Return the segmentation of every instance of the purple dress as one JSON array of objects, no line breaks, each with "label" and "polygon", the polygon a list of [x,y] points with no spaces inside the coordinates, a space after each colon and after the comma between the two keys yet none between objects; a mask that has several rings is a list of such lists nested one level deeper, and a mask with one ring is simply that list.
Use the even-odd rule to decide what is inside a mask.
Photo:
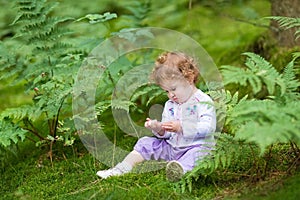
[{"label": "purple dress", "polygon": [[162,117],[162,122],[173,121],[179,120],[183,131],[178,133],[172,132],[167,132],[162,136],[153,131],[154,137],[143,137],[139,139],[134,148],[138,152],[142,155],[145,160],[162,160],[169,161],[176,160],[181,164],[185,172],[192,170],[195,166],[196,162],[206,156],[214,145],[215,143],[212,135],[216,128],[216,116],[213,102],[209,96],[198,89],[186,102],[179,104],[170,100],[166,101]]}]

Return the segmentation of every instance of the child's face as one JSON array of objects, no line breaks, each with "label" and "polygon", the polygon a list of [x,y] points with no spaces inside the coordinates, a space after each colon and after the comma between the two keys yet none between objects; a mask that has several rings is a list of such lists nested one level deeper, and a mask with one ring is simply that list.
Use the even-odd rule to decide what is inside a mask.
[{"label": "child's face", "polygon": [[186,80],[171,80],[169,81],[164,81],[162,85],[161,83],[161,88],[167,92],[168,96],[169,99],[176,102],[177,103],[183,103],[187,101],[191,96],[193,93],[194,85],[190,83]]}]

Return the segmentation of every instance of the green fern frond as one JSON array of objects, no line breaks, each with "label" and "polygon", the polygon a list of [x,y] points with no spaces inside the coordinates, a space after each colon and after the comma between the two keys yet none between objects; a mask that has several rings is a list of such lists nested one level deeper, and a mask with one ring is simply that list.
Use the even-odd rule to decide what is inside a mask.
[{"label": "green fern frond", "polygon": [[297,28],[297,31],[295,33],[296,41],[300,36],[300,18],[287,17],[281,16],[270,16],[272,17],[268,17],[266,18],[274,20],[278,22],[280,27],[282,27],[286,30],[292,28]]},{"label": "green fern frond", "polygon": [[74,19],[69,17],[50,17],[49,14],[54,8],[58,4],[54,2],[50,3],[43,1],[33,1],[24,3],[23,1],[18,1],[15,6],[19,9],[19,13],[13,23],[14,24],[20,23],[19,30],[15,36],[16,37],[21,37],[27,41],[31,46],[33,46],[39,50],[45,49],[45,52],[49,53],[49,51],[54,47],[56,43],[59,43],[61,38],[66,35],[71,33],[69,30],[60,25],[61,24]]},{"label": "green fern frond", "polygon": [[216,141],[217,141],[216,145],[207,156],[202,159],[200,159],[194,169],[190,172],[186,174],[181,182],[181,189],[189,188],[188,185],[190,181],[197,180],[200,178],[204,178],[214,173],[219,172],[224,173],[233,171],[235,173],[241,170],[244,171],[249,171],[245,173],[248,173],[253,166],[253,162],[252,157],[259,154],[257,146],[252,144],[249,144],[239,139],[232,135],[225,133],[215,133]]},{"label": "green fern frond", "polygon": [[25,118],[30,119],[28,120],[33,120],[33,121],[37,119],[41,114],[41,110],[40,110],[34,106],[30,105],[24,105],[17,108],[9,108],[0,113],[0,118],[1,120],[9,118],[10,119],[19,121]]},{"label": "green fern frond", "polygon": [[99,116],[101,116],[104,112],[110,108],[111,108],[111,100],[105,100],[107,101],[102,101],[97,103],[95,106],[96,114]]},{"label": "green fern frond", "polygon": [[48,15],[58,4],[58,2],[47,2],[46,4],[46,0],[34,0],[26,1],[18,0],[20,1],[16,1],[15,7],[18,9],[18,13],[13,22],[12,21],[12,25],[22,22],[27,22],[25,23],[33,24],[42,22],[46,19],[46,15]]},{"label": "green fern frond", "polygon": [[130,112],[129,111],[130,106],[136,107],[135,103],[131,102],[133,101],[127,100],[118,99],[114,99],[111,101],[111,105],[112,109],[122,109],[126,111],[126,112]]},{"label": "green fern frond", "polygon": [[16,74],[22,71],[22,69],[18,64],[17,57],[12,53],[8,50],[2,42],[0,42],[0,80],[4,79],[7,80],[8,80],[14,77],[15,75]]},{"label": "green fern frond", "polygon": [[266,17],[269,19],[272,19],[278,22],[280,26],[285,28],[287,29],[300,26],[300,18],[285,17],[281,16],[274,16],[270,17]]},{"label": "green fern frond", "polygon": [[10,121],[11,120],[4,119],[6,120],[1,119],[3,120],[0,120],[0,145],[2,145],[5,147],[9,146],[11,143],[12,142],[17,143],[19,140],[20,139],[23,141],[27,132],[28,131],[24,130]]},{"label": "green fern frond", "polygon": [[[228,113],[231,113],[228,111],[231,111],[233,107],[234,107],[239,103],[246,101],[246,100],[248,96],[246,94],[243,98],[239,97],[239,93],[237,92],[232,95],[229,90],[219,90],[215,91],[209,91],[208,93],[214,100],[215,106],[218,122],[218,124],[223,125],[224,120],[227,124],[230,123],[231,118],[228,117]],[[227,118],[228,118],[228,119],[226,121],[225,120]]]},{"label": "green fern frond", "polygon": [[262,86],[261,80],[257,77],[257,75],[249,70],[247,70],[240,68],[232,66],[226,65],[228,66],[223,66],[222,65],[221,70],[223,77],[223,81],[224,85],[227,85],[232,83],[234,84],[238,84],[242,86],[247,86],[249,82],[253,89],[253,92],[256,93],[260,91]]},{"label": "green fern frond", "polygon": [[299,57],[300,59],[300,52],[295,52],[291,55],[293,56],[293,61],[295,62]]},{"label": "green fern frond", "polygon": [[143,21],[147,16],[151,10],[151,2],[149,1],[130,1],[132,2],[128,2],[128,5],[127,3],[126,8],[133,14],[131,15],[126,15],[124,16],[132,20],[132,22],[130,22],[136,24],[130,27],[142,27],[143,25]]},{"label": "green fern frond", "polygon": [[90,20],[89,21],[89,23],[93,24],[101,22],[105,22],[115,18],[117,18],[117,14],[115,13],[106,12],[106,13],[102,14],[104,15],[98,14],[89,14],[76,20],[76,21],[80,21],[86,19]]},{"label": "green fern frond", "polygon": [[53,119],[53,115],[54,116],[60,115],[59,114],[60,109],[64,103],[66,98],[71,96],[72,88],[71,86],[66,84],[65,86],[57,84],[57,81],[48,81],[47,83],[42,85],[41,89],[38,91],[42,94],[40,95],[39,95],[34,98],[35,104],[35,106],[41,110],[41,112],[43,112],[47,113],[49,119]]},{"label": "green fern frond", "polygon": [[248,56],[246,63],[245,61],[246,67],[247,65],[252,72],[253,72],[265,83],[270,94],[274,94],[276,84],[280,86],[281,88],[281,94],[284,94],[285,90],[285,85],[281,77],[281,75],[270,63],[260,56],[256,54],[248,52],[242,54]]},{"label": "green fern frond", "polygon": [[14,76],[16,82],[26,79],[29,90],[35,87],[40,87],[35,80],[39,79],[41,74],[48,74],[48,79],[43,79],[39,84],[45,83],[46,81],[50,80],[52,76],[63,73],[62,76],[68,76],[64,74],[67,70],[64,72],[61,68],[65,69],[70,65],[75,65],[80,61],[78,60],[73,61],[63,65],[64,56],[68,55],[73,49],[73,45],[63,42],[62,41],[64,35],[71,34],[69,30],[65,28],[62,24],[73,18],[65,17],[53,17],[49,16],[51,11],[54,9],[57,3],[52,2],[32,0],[33,1],[23,1],[16,1],[16,8],[18,8],[18,15],[12,24],[18,24],[20,28],[15,37],[20,37],[29,44],[26,52],[21,53],[25,54],[21,69],[20,67],[16,67],[11,71],[11,76]]},{"label": "green fern frond", "polygon": [[282,105],[270,100],[254,100],[252,101],[246,101],[236,105],[228,115],[229,120],[232,127],[235,131],[236,137],[239,139],[244,139],[249,142],[254,142],[259,145],[262,153],[264,152],[266,147],[277,142],[281,143],[285,143],[289,141],[294,141],[299,144],[300,138],[299,127],[300,129],[300,102],[298,101],[290,102],[286,105]]},{"label": "green fern frond", "polygon": [[151,93],[150,92],[151,96],[148,94],[150,96],[147,101],[146,104],[146,106],[150,106],[148,105],[156,98],[160,96],[165,96],[166,95],[164,91],[160,89],[158,90],[153,90]]},{"label": "green fern frond", "polygon": [[260,56],[249,52],[247,52],[242,54],[247,56],[245,64],[247,68],[245,69],[235,67],[231,66],[222,66],[221,69],[224,79],[224,84],[226,85],[232,83],[239,84],[243,86],[247,86],[248,82],[250,84],[255,94],[262,90],[263,84],[265,85],[269,93],[274,95],[276,86],[280,86],[280,94],[282,95],[285,93],[286,87],[285,83],[281,75],[270,63]]},{"label": "green fern frond", "polygon": [[188,182],[191,179],[195,179],[197,180],[200,176],[201,175],[208,175],[214,172],[219,169],[225,169],[231,166],[232,164],[235,160],[239,160],[239,157],[241,157],[245,156],[246,152],[242,152],[241,150],[243,147],[239,141],[237,140],[231,135],[224,133],[215,133],[216,139],[218,137],[216,146],[211,151],[209,155],[198,161],[198,162],[194,169],[184,177],[184,182]]},{"label": "green fern frond", "polygon": [[287,91],[289,92],[293,92],[297,91],[297,90],[300,86],[300,81],[297,79],[294,68],[294,58],[292,61],[288,63],[286,67],[284,69],[282,76],[283,79],[286,84]]},{"label": "green fern frond", "polygon": [[148,98],[146,105],[147,107],[152,100],[161,95],[165,92],[158,87],[159,86],[153,85],[149,85],[148,83],[144,83],[146,84],[141,85],[133,95],[131,96],[130,100],[133,102],[138,101],[136,100],[142,97],[145,96]]},{"label": "green fern frond", "polygon": [[[52,40],[54,36],[51,35],[55,35],[52,33],[58,32],[57,28],[56,28],[58,24],[63,23],[67,21],[72,20],[72,18],[66,17],[48,17],[50,18],[45,18],[42,22],[38,23],[25,24],[20,33],[15,36],[17,37],[24,36],[28,36],[30,41],[31,41],[38,38],[40,39],[47,40]],[[62,34],[58,36],[62,36],[64,34]],[[48,37],[51,36],[53,37]]]},{"label": "green fern frond", "polygon": [[235,131],[237,130],[243,125],[249,121],[256,120],[263,120],[267,121],[269,120],[271,121],[278,117],[277,110],[275,112],[274,108],[277,106],[275,102],[268,100],[260,101],[262,100],[249,100],[240,103],[236,105],[230,110],[228,110],[227,114],[227,121]]}]

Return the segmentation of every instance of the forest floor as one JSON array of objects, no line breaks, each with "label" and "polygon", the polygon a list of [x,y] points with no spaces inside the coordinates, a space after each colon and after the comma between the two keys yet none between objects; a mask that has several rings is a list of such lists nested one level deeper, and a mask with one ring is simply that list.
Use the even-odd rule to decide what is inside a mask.
[{"label": "forest floor", "polygon": [[171,183],[166,180],[164,168],[156,171],[144,173],[132,173],[122,176],[109,178],[104,180],[96,176],[97,170],[108,168],[93,157],[79,141],[71,147],[64,147],[57,145],[54,152],[53,162],[50,161],[48,154],[48,148],[40,147],[40,151],[36,151],[36,147],[32,143],[26,142],[19,144],[18,154],[14,154],[15,148],[5,155],[10,162],[2,163],[1,171],[0,198],[4,200],[25,199],[31,200],[48,199],[58,199],[62,200],[73,199],[158,199],[205,199],[209,200],[216,199],[267,200],[296,200],[300,195],[300,172],[290,176],[282,174],[275,174],[265,180],[253,182],[249,179],[243,179],[229,182],[209,180],[203,181],[199,180],[193,184],[193,188],[191,192],[188,191],[182,192],[179,183]]},{"label": "forest floor", "polygon": [[[73,146],[64,146],[55,143],[53,161],[51,162],[48,153],[49,149],[46,145],[37,147],[28,140],[6,149],[0,148],[1,174],[0,183],[0,199],[6,200],[23,199],[37,200],[44,199],[59,199],[64,200],[73,199],[153,199],[205,199],[209,200],[213,199],[270,200],[297,200],[300,195],[300,171],[292,175],[281,173],[275,173],[264,180],[253,181],[247,178],[228,182],[227,181],[199,180],[193,184],[192,191],[182,192],[179,184],[166,181],[164,168],[156,171],[144,173],[132,173],[103,180],[96,176],[97,170],[108,168],[90,154],[78,138]],[[265,28],[260,27],[234,20],[227,13],[242,17],[264,17],[269,15],[265,11],[270,5],[268,0],[262,1],[248,1],[249,5],[242,11],[239,6],[226,9],[223,17],[205,8],[201,7],[192,11],[185,9],[181,12],[175,12],[179,5],[171,4],[167,6],[161,6],[165,1],[157,2],[156,6],[162,9],[158,15],[155,9],[151,11],[150,16],[145,22],[150,26],[164,27],[180,31],[192,37],[202,44],[218,65],[225,64],[232,64],[233,60],[240,57],[245,48],[265,32]],[[0,90],[0,97],[1,101],[0,110],[21,105],[31,102],[31,96],[23,93],[24,88],[21,84],[13,87],[5,86],[1,81]],[[61,2],[58,13],[73,16],[78,18],[90,13],[98,13],[96,1],[87,2],[82,1],[75,5],[73,1],[69,0]],[[98,27],[87,24],[80,23],[72,25],[74,29],[78,29],[78,38],[87,38],[95,34]],[[133,146],[136,139],[128,137],[122,141],[128,148]],[[122,18],[114,25],[118,27],[125,26],[127,18]],[[8,19],[12,20],[14,16],[7,12]],[[230,57],[228,52],[235,52],[235,55]],[[1,12],[1,16],[5,14],[5,12]]]}]

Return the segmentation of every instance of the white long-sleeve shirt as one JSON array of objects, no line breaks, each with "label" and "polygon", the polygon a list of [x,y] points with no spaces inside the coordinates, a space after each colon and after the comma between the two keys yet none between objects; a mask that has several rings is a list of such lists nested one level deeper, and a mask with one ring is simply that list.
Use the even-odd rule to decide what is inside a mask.
[{"label": "white long-sleeve shirt", "polygon": [[165,105],[162,116],[162,122],[175,121],[180,121],[182,132],[170,132],[166,131],[164,135],[162,136],[157,133],[153,131],[153,134],[157,137],[166,139],[167,142],[174,147],[183,147],[195,145],[200,144],[204,144],[211,143],[213,139],[212,133],[216,130],[216,116],[215,109],[213,105],[213,102],[209,96],[198,89],[185,103],[179,104],[173,101],[169,100],[165,103]]}]

